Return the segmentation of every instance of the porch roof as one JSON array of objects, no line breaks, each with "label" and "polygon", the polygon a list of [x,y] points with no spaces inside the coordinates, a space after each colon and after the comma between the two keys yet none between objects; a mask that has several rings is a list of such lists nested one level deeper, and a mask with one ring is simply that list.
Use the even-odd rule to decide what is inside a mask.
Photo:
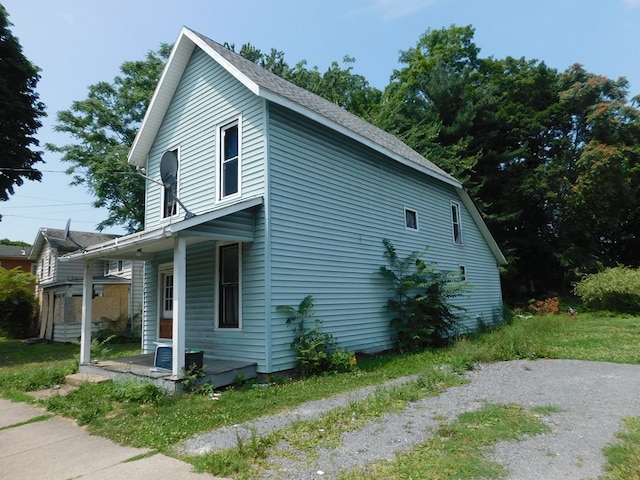
[{"label": "porch roof", "polygon": [[173,248],[173,240],[178,235],[186,237],[188,244],[212,239],[233,240],[249,242],[254,240],[253,233],[242,232],[237,234],[218,234],[197,228],[207,223],[225,216],[263,204],[263,196],[255,196],[243,199],[210,212],[176,222],[124,236],[116,238],[110,241],[90,246],[67,254],[60,257],[61,261],[87,260],[103,258],[120,259],[150,260],[156,252]]}]

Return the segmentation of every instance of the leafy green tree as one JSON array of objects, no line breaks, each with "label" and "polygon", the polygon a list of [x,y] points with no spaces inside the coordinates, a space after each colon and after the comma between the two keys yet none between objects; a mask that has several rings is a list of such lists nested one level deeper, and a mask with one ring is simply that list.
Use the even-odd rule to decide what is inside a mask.
[{"label": "leafy green tree", "polygon": [[106,207],[109,213],[108,217],[97,225],[98,231],[113,225],[121,225],[130,233],[141,230],[144,220],[144,181],[127,162],[127,156],[171,49],[171,45],[163,44],[158,50],[148,52],[144,60],[124,62],[120,68],[121,75],[115,77],[112,83],[100,82],[89,87],[89,94],[85,100],[73,102],[71,109],[58,112],[57,117],[56,131],[67,133],[74,139],[74,143],[60,146],[48,143],[47,148],[63,154],[62,160],[71,164],[67,172],[73,176],[72,185],[86,186],[95,198],[94,207]]},{"label": "leafy green tree", "polygon": [[27,338],[35,333],[37,306],[37,301],[33,292],[33,284],[36,278],[29,273],[23,272],[19,266],[10,270],[0,267],[0,330],[7,334],[11,338]]},{"label": "leafy green tree", "polygon": [[22,185],[25,179],[39,181],[43,178],[41,172],[33,167],[35,163],[42,162],[42,152],[32,150],[40,144],[35,135],[41,124],[40,118],[45,116],[45,107],[36,91],[36,87],[40,78],[39,71],[22,53],[22,48],[17,38],[11,33],[7,10],[0,3],[0,156],[2,163],[0,170],[0,201],[6,201],[14,192],[14,187]]},{"label": "leafy green tree", "polygon": [[613,267],[620,263],[637,267],[640,263],[637,253],[640,249],[640,132],[640,111],[637,107],[640,97],[628,101],[628,82],[624,78],[613,80],[587,72],[577,63],[563,73],[560,84],[560,106],[564,114],[566,128],[564,158],[559,164],[560,175],[555,175],[555,189],[564,193],[563,202],[556,208],[564,214],[557,226],[562,239],[563,261],[574,268],[578,274],[597,271],[604,266]]}]

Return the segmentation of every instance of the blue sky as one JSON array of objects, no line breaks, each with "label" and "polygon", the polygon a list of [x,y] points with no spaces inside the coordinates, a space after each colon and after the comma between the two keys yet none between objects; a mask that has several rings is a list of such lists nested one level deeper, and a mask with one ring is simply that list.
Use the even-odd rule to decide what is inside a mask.
[{"label": "blue sky", "polygon": [[[174,42],[182,25],[187,26],[221,43],[250,43],[264,51],[274,48],[283,51],[289,65],[302,60],[323,70],[346,55],[356,57],[354,71],[364,76],[375,87],[384,88],[398,63],[399,52],[415,45],[423,32],[453,25],[472,25],[476,28],[475,42],[484,57],[502,58],[509,56],[542,60],[551,67],[563,70],[578,61],[589,71],[612,78],[627,77],[632,95],[640,94],[640,0],[246,0],[230,1],[206,0],[0,0],[9,13],[13,34],[18,37],[25,55],[42,70],[37,90],[49,114],[37,135],[41,143],[67,144],[70,139],[53,131],[56,112],[69,108],[74,100],[84,100],[89,85],[102,81],[112,81],[124,61],[140,59],[163,42]],[[29,182],[18,188],[9,201],[0,203],[0,237],[32,243],[40,227],[63,228],[70,217],[73,230],[93,231],[97,223],[107,217],[105,212],[91,207],[92,198],[83,187],[69,187],[70,177],[62,173],[68,165],[59,161],[59,155],[45,151],[45,163],[38,166],[43,172],[43,182]],[[123,233],[117,228],[110,233]]]}]

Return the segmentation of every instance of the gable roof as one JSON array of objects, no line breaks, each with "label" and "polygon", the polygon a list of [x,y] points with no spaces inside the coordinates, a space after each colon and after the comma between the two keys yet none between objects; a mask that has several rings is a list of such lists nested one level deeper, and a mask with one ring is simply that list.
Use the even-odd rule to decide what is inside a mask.
[{"label": "gable roof", "polygon": [[68,238],[65,238],[65,230],[49,228],[40,228],[36,238],[29,254],[29,259],[37,259],[46,243],[52,247],[57,249],[59,253],[64,253],[79,250],[89,246],[106,242],[114,239],[118,237],[117,235],[91,232],[70,231]]},{"label": "gable roof", "polygon": [[400,163],[419,171],[454,187],[470,213],[499,264],[507,264],[506,260],[464,187],[459,181],[424,157],[393,135],[352,114],[339,106],[280,77],[239,55],[220,44],[184,26],[180,32],[151,100],[141,126],[135,138],[129,153],[128,162],[133,165],[143,167],[184,72],[195,48],[198,47],[257,96],[289,109],[359,142],[387,156]]},{"label": "gable roof", "polygon": [[278,76],[216,42],[190,29],[183,27],[176,42],[149,106],[141,127],[134,141],[129,156],[129,162],[137,166],[143,166],[148,153],[195,46],[200,48],[256,95],[301,114],[389,156],[400,162],[457,187],[461,186],[460,182],[417,152],[393,135],[375,126],[329,101]]}]

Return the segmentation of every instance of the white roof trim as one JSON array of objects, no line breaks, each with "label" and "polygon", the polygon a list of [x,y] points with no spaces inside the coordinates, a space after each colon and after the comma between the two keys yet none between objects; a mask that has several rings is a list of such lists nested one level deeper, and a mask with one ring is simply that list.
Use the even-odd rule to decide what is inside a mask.
[{"label": "white roof trim", "polygon": [[188,229],[246,209],[261,205],[263,201],[263,196],[255,196],[226,205],[213,211],[174,223],[116,238],[111,241],[93,245],[82,250],[72,252],[59,258],[64,261],[69,261],[81,259],[86,260],[104,257],[117,257],[117,252],[132,252],[146,244],[157,242],[173,236]]},{"label": "white roof trim", "polygon": [[466,190],[462,188],[457,189],[460,198],[470,214],[487,244],[497,261],[499,265],[505,265],[508,263],[495,240],[489,230],[472,200]]}]

